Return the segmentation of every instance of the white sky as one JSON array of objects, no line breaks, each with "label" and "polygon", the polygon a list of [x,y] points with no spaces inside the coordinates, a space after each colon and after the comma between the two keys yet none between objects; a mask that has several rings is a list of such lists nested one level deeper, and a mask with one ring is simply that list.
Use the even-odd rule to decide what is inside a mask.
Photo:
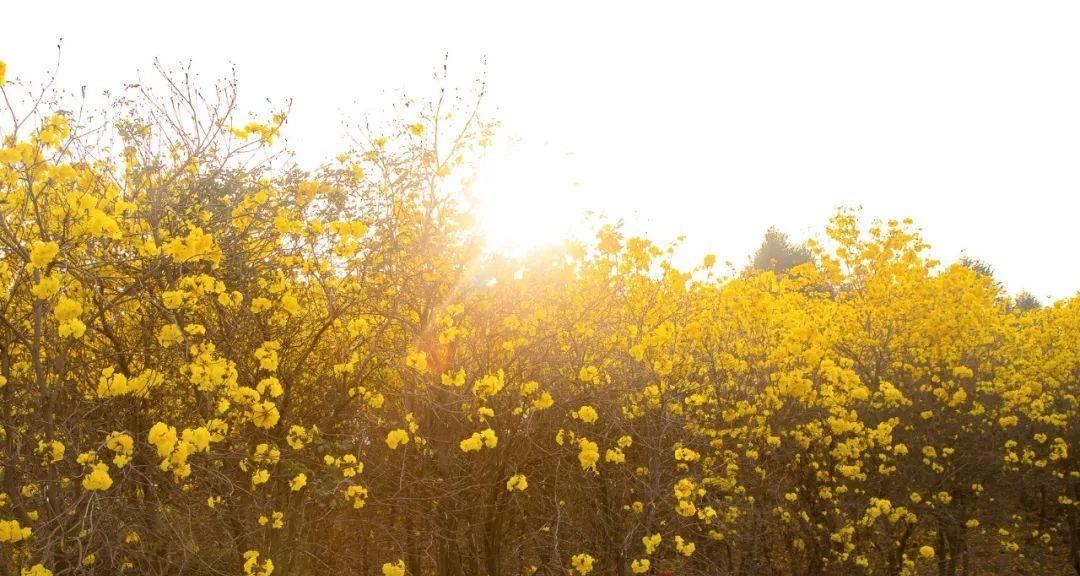
[{"label": "white sky", "polygon": [[340,120],[387,108],[401,92],[428,97],[432,74],[449,52],[452,82],[467,87],[487,63],[488,109],[521,144],[493,155],[481,187],[488,204],[482,215],[495,243],[518,244],[552,239],[576,225],[583,210],[596,209],[661,242],[685,232],[688,261],[710,252],[742,266],[768,226],[777,225],[797,239],[819,234],[837,205],[862,206],[866,217],[915,218],[940,259],[952,260],[963,252],[990,262],[1011,291],[1024,289],[1058,299],[1080,290],[1080,266],[1076,266],[1080,141],[1080,5],[1074,2],[798,2],[663,3],[537,2],[529,10],[514,2],[186,2],[4,2],[0,7],[0,59],[8,62],[8,76],[40,80],[55,60],[55,41],[63,36],[60,82],[72,89],[86,83],[91,94],[132,81],[158,57],[168,64],[189,60],[208,81],[236,64],[244,104],[265,110],[263,98],[295,98],[286,136],[302,160],[314,161],[342,150]]}]

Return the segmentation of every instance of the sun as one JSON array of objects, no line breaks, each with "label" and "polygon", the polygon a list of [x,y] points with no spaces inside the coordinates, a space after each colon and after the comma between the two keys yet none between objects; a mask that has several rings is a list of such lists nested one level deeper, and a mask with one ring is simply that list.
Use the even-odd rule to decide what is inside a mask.
[{"label": "sun", "polygon": [[557,244],[570,237],[584,210],[583,198],[570,163],[565,155],[553,154],[549,147],[516,145],[490,152],[478,166],[477,175],[472,187],[477,222],[492,250],[519,255],[547,245]]}]

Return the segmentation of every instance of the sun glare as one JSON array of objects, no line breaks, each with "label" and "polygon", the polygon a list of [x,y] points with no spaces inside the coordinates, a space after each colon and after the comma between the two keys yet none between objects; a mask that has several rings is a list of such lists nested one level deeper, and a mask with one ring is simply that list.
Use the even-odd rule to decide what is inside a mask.
[{"label": "sun glare", "polygon": [[472,188],[477,204],[477,219],[491,249],[514,254],[521,254],[546,245],[556,244],[571,236],[587,207],[586,198],[571,166],[571,157],[556,153],[548,146],[524,146],[519,143],[493,152],[482,162]]}]

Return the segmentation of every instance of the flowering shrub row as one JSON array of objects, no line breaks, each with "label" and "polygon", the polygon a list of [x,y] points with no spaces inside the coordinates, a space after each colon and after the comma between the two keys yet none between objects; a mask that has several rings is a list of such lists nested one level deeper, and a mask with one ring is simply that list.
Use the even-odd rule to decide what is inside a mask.
[{"label": "flowering shrub row", "polygon": [[357,148],[311,173],[282,169],[272,151],[286,116],[234,126],[228,85],[207,98],[178,85],[162,99],[122,99],[107,120],[95,123],[39,106],[0,136],[0,573],[36,576],[76,574],[326,574],[441,575],[578,574],[1065,574],[1078,566],[1080,480],[1076,452],[1080,358],[1080,304],[1071,299],[1041,310],[1020,311],[986,278],[964,267],[934,263],[909,221],[860,226],[854,214],[841,212],[831,221],[813,261],[779,276],[769,272],[720,278],[712,257],[691,271],[673,267],[670,250],[607,225],[590,245],[572,243],[519,260],[482,256],[459,190],[491,129],[471,112],[428,107],[397,128],[356,136]]}]

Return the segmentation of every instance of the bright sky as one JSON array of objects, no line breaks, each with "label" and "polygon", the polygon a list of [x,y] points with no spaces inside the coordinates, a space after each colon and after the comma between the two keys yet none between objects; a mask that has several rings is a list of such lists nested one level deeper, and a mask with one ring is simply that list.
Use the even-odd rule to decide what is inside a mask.
[{"label": "bright sky", "polygon": [[40,80],[55,61],[55,42],[63,36],[60,84],[94,93],[132,81],[159,56],[166,64],[189,60],[208,81],[237,65],[242,99],[253,109],[265,109],[264,97],[295,99],[286,135],[302,161],[314,161],[341,151],[341,120],[388,107],[403,91],[420,98],[430,95],[432,73],[450,53],[451,80],[465,87],[485,69],[489,89],[488,109],[520,143],[493,154],[479,188],[486,202],[482,217],[494,243],[518,247],[555,239],[576,226],[584,209],[598,210],[661,242],[686,233],[684,251],[693,262],[709,251],[742,266],[771,224],[800,239],[819,234],[837,205],[862,206],[867,218],[915,218],[939,258],[948,261],[963,253],[989,261],[1012,292],[1025,288],[1041,296],[1068,297],[1080,289],[1080,266],[1075,266],[1080,158],[1080,5],[1074,2],[804,2],[656,3],[645,9],[632,2],[537,2],[530,10],[515,2],[185,2],[15,2],[0,6],[0,59],[8,62],[8,76]]}]

